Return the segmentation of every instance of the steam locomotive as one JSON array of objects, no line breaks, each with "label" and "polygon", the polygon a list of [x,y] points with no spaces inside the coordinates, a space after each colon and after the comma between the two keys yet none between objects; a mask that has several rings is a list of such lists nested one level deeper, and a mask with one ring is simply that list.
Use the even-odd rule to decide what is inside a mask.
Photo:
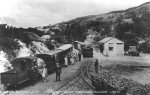
[{"label": "steam locomotive", "polygon": [[83,57],[84,58],[93,57],[93,51],[92,44],[87,44],[77,41],[74,42],[74,47],[80,51],[82,53]]}]

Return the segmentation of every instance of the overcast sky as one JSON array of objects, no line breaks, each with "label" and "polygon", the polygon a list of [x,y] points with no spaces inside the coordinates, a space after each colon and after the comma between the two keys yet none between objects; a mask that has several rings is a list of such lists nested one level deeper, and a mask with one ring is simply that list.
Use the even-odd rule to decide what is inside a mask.
[{"label": "overcast sky", "polygon": [[42,26],[52,24],[73,19],[77,17],[85,16],[89,15],[93,15],[106,13],[111,11],[120,10],[126,9],[132,7],[137,6],[148,1],[149,0],[0,0],[0,23],[7,23],[10,25],[16,26],[19,27],[31,27]]}]

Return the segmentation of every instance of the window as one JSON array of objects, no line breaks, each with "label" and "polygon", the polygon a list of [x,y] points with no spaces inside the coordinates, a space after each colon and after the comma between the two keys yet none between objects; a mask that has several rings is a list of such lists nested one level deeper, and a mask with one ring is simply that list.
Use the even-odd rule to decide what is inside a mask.
[{"label": "window", "polygon": [[23,71],[25,70],[30,66],[27,64],[31,63],[31,60],[22,59],[24,60],[20,62],[21,70]]},{"label": "window", "polygon": [[25,69],[26,64],[27,63],[23,62],[19,65],[21,65],[21,69],[23,72],[26,68]]},{"label": "window", "polygon": [[109,43],[109,51],[113,51],[113,46],[114,44],[113,43]]},{"label": "window", "polygon": [[113,49],[113,47],[109,47],[109,51],[112,51]]}]

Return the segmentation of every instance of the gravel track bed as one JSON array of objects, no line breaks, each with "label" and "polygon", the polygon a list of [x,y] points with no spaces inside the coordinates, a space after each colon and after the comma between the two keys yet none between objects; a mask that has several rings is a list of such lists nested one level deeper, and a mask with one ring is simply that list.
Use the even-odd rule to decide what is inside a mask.
[{"label": "gravel track bed", "polygon": [[[68,91],[78,91],[75,93],[70,95],[95,95],[92,93],[93,89],[92,90],[90,86],[89,88],[89,85],[87,83],[86,84],[82,78],[80,80],[67,90]],[[68,93],[68,95],[69,95],[69,94]]]},{"label": "gravel track bed", "polygon": [[[128,89],[128,90],[127,92],[131,95],[150,95],[150,84],[143,85],[136,81],[133,81],[133,80],[120,77],[119,75],[110,70],[106,69],[102,67],[99,68],[98,78],[100,78],[104,79],[104,81],[110,85],[119,89],[121,89],[125,87],[129,88]],[[96,72],[94,71],[94,67],[93,65],[90,69],[91,72]]]},{"label": "gravel track bed", "polygon": [[[83,78],[83,76],[82,75],[78,75],[80,76],[76,78],[78,79],[73,79],[69,84],[75,83],[74,84],[70,86],[66,91],[65,89],[65,93],[61,93],[61,95],[93,95],[92,91],[93,93],[93,89],[87,84]],[[92,65],[93,62],[93,59],[86,59],[85,63],[83,64],[91,64],[89,63],[90,61]],[[83,69],[83,73],[87,73],[84,71]]]}]

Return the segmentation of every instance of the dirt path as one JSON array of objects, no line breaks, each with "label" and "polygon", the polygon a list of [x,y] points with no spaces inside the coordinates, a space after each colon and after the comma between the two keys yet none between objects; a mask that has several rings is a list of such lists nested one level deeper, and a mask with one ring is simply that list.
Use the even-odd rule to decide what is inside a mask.
[{"label": "dirt path", "polygon": [[[115,72],[117,73],[116,71],[118,70],[118,74],[122,77],[129,79],[131,79],[138,82],[142,84],[145,84],[150,83],[150,67],[149,69],[150,63],[150,55],[148,54],[142,54],[138,57],[130,56],[118,56],[106,57],[101,54],[101,53],[94,51],[94,57],[98,59],[99,59],[99,65],[104,66],[110,66],[114,73]],[[112,66],[116,66],[118,65],[122,67],[122,68],[117,67],[117,68],[112,69]],[[135,66],[136,69],[130,69],[130,66]],[[146,66],[144,67],[139,67],[141,66]]]},{"label": "dirt path", "polygon": [[94,59],[95,58],[99,59],[99,61],[105,60],[114,61],[118,61],[122,62],[120,61],[124,62],[128,62],[135,63],[133,62],[142,63],[144,65],[150,65],[150,54],[140,54],[140,56],[139,57],[133,56],[111,56],[107,57],[103,55],[103,54],[98,51],[99,52],[93,51],[94,55]]}]

